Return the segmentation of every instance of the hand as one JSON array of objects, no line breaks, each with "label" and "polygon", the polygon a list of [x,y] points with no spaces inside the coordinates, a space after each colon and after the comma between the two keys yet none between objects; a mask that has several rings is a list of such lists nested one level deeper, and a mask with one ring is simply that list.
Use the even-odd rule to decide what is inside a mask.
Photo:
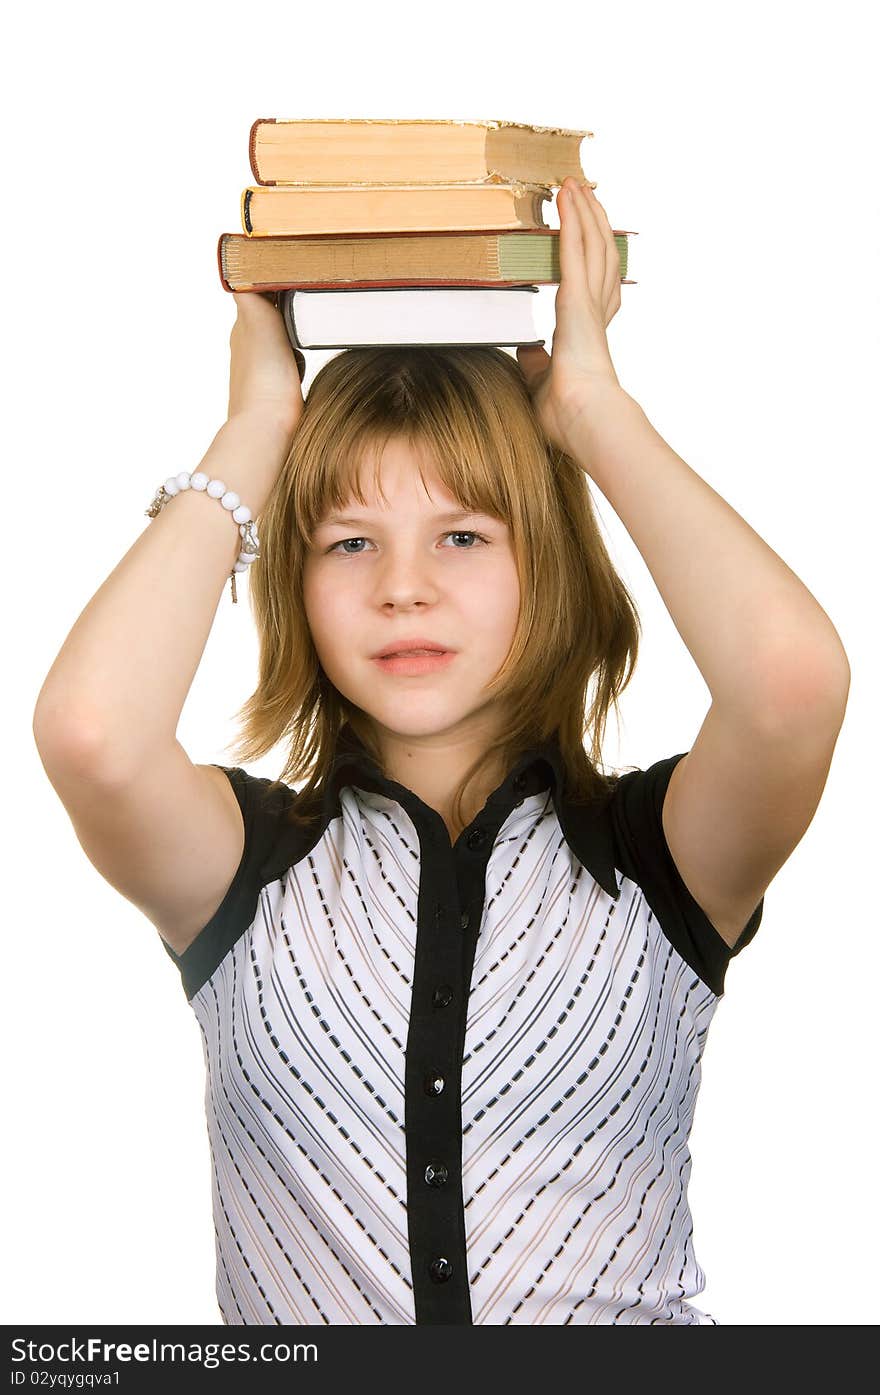
[{"label": "hand", "polygon": [[555,305],[556,324],[552,340],[552,357],[540,346],[518,347],[516,352],[543,432],[552,444],[574,456],[578,417],[610,389],[622,393],[610,355],[605,330],[621,305],[620,257],[607,216],[590,188],[568,177],[558,192],[560,279]]},{"label": "hand", "polygon": [[300,370],[273,293],[233,293],[238,315],[230,333],[231,356],[228,418],[245,414],[263,413],[286,424],[292,433],[304,410]]}]

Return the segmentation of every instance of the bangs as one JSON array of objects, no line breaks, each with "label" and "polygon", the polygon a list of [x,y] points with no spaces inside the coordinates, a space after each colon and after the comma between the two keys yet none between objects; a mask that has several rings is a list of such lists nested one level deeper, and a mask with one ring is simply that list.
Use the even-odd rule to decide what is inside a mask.
[{"label": "bangs", "polygon": [[302,544],[308,547],[319,523],[328,512],[341,510],[354,501],[367,508],[367,490],[388,505],[381,483],[381,461],[389,440],[402,440],[414,454],[423,488],[430,494],[431,477],[439,480],[462,509],[491,515],[510,525],[517,510],[510,486],[515,470],[514,452],[502,417],[485,411],[485,403],[467,382],[450,382],[450,366],[427,354],[418,377],[418,392],[401,394],[398,380],[377,374],[371,390],[341,404],[346,429],[322,432],[321,450],[306,450],[300,455],[293,488],[297,526]]}]

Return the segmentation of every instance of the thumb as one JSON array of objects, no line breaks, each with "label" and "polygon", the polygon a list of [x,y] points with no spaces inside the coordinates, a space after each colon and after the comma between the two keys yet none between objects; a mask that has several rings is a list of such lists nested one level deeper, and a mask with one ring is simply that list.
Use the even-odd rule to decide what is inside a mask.
[{"label": "thumb", "polygon": [[516,351],[517,360],[530,391],[539,380],[544,377],[551,366],[551,357],[542,346],[536,345],[517,346]]}]

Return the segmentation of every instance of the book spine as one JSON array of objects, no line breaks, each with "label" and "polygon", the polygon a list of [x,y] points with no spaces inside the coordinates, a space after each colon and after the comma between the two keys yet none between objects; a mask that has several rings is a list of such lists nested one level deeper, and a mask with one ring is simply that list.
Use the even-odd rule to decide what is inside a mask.
[{"label": "book spine", "polygon": [[218,239],[217,248],[217,257],[218,271],[222,287],[226,291],[231,293],[234,289],[229,283],[225,275],[223,260],[223,250],[224,240],[227,234],[221,234]]},{"label": "book spine", "polygon": [[255,182],[262,184],[274,184],[274,181],[264,181],[261,177],[257,166],[256,147],[256,141],[258,129],[261,125],[270,124],[277,124],[277,118],[257,118],[251,125],[249,136],[249,162]]}]

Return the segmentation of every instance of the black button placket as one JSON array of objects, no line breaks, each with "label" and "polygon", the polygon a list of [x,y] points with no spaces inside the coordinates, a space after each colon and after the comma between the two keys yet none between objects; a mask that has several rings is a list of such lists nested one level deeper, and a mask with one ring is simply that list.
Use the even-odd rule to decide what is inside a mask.
[{"label": "black button placket", "polygon": [[440,815],[428,809],[417,821],[421,850],[418,928],[409,1029],[406,1048],[405,1121],[407,1160],[407,1214],[416,1324],[472,1324],[462,1186],[461,1076],[470,984],[485,893],[485,873],[500,821],[483,817],[463,831],[453,848]]},{"label": "black button placket", "polygon": [[486,891],[485,871],[501,825],[530,788],[528,775],[520,772],[498,789],[452,847],[443,818],[407,788],[378,774],[372,760],[364,756],[355,768],[344,766],[335,778],[351,780],[399,802],[411,817],[420,841],[420,875],[416,947],[405,1063],[405,1130],[407,1173],[407,1221],[416,1324],[472,1324],[462,1189],[462,1127],[461,1078],[470,986]]}]

